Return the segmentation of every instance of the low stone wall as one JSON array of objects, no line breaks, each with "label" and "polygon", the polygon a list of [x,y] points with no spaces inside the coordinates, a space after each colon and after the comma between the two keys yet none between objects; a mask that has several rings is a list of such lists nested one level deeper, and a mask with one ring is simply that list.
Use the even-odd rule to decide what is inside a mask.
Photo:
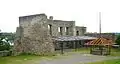
[{"label": "low stone wall", "polygon": [[0,51],[0,57],[3,56],[10,56],[12,52],[10,51]]}]

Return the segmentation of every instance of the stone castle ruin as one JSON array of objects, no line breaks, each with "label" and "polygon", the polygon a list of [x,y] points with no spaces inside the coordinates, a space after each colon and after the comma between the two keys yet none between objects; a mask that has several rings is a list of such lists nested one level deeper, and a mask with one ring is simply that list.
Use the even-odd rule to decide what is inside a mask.
[{"label": "stone castle ruin", "polygon": [[49,53],[54,53],[55,49],[55,46],[53,42],[52,37],[65,36],[75,36],[84,35],[84,34],[86,31],[86,27],[83,27],[75,26],[75,21],[69,21],[57,20],[53,20],[53,18],[51,15],[48,20],[47,16],[44,14],[35,14],[37,15],[32,15],[19,17],[19,27],[17,27],[16,36],[15,45],[14,43],[14,48],[15,54],[25,53],[29,53],[39,55],[43,55],[48,53],[51,54]]}]

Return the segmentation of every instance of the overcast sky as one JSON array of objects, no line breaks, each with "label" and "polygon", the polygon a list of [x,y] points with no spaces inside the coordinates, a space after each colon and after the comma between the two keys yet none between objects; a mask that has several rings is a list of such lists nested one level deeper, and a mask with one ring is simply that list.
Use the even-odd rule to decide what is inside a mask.
[{"label": "overcast sky", "polygon": [[120,19],[120,0],[0,0],[0,28],[2,31],[3,32],[14,32],[16,31],[16,27],[19,26],[18,23],[19,22],[18,17],[21,16],[37,14],[44,13],[49,17],[49,16],[53,16],[55,18],[53,19],[64,20],[72,20],[76,21],[76,25],[79,26],[86,26],[87,28],[87,32],[97,32],[99,31],[98,27],[99,23],[99,19],[98,15],[100,11],[102,15],[101,21],[102,19],[102,32],[120,32],[120,23],[119,25]]}]

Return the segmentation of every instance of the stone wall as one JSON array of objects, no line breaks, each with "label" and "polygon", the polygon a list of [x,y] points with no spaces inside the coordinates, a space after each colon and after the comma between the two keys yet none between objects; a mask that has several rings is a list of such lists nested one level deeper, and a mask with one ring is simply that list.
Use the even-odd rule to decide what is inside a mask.
[{"label": "stone wall", "polygon": [[83,35],[86,31],[86,27],[76,27],[75,25],[75,21],[71,21],[57,20],[53,20],[53,18],[54,17],[50,16],[49,20],[45,14],[35,14],[37,15],[32,15],[19,17],[19,27],[17,27],[16,36],[16,38],[14,48],[15,54],[26,53],[38,54],[39,55],[47,53],[53,53],[54,51],[54,47],[55,49],[52,39],[53,36],[76,36],[76,30],[79,31],[80,35]]},{"label": "stone wall", "polygon": [[86,27],[84,27],[76,26],[76,35],[79,36],[81,35],[82,37],[86,32]]},{"label": "stone wall", "polygon": [[[47,24],[50,25],[51,25],[52,29],[51,27],[52,31],[52,36],[66,36],[66,35],[71,36],[75,36],[75,21],[70,21],[56,20],[49,20],[49,18]],[[62,35],[60,34],[59,30],[60,26],[62,29]],[[68,31],[66,31],[66,28],[68,28]]]},{"label": "stone wall", "polygon": [[[86,27],[75,26],[75,21],[71,21],[57,20],[53,20],[53,16],[51,20],[51,15],[47,22],[48,25],[51,25],[51,29],[52,33],[51,35],[53,36],[76,36],[76,31],[80,32],[79,33],[79,35],[84,35],[86,32]],[[61,34],[59,30],[60,26],[62,29],[62,35]],[[50,34],[50,31],[49,32]]]},{"label": "stone wall", "polygon": [[[79,31],[79,35],[84,35],[84,34],[86,31],[86,27],[83,27],[75,26],[75,21],[71,21],[57,20],[53,20],[53,18],[51,15],[49,19],[47,19],[47,16],[44,17],[40,15],[45,15],[43,14],[35,14],[37,15],[33,15],[21,17],[19,19],[19,25],[23,27],[24,28],[23,32],[24,30],[24,36],[27,36],[28,32],[28,26],[38,20],[38,22],[40,18],[38,17],[40,16],[44,18],[46,19],[46,26],[48,29],[48,33],[52,36],[76,36],[76,31]],[[61,27],[61,32],[60,30]],[[51,27],[48,27],[49,26]]]},{"label": "stone wall", "polygon": [[17,34],[19,34],[18,36],[20,37],[16,38],[14,48],[14,53],[16,54],[25,53],[29,53],[39,55],[44,55],[48,53],[51,54],[49,53],[54,53],[54,45],[50,35],[48,34],[47,23],[46,24],[47,20],[47,16],[44,14],[39,14],[41,15],[26,16],[18,18],[20,19],[19,21],[20,25],[18,29]]}]

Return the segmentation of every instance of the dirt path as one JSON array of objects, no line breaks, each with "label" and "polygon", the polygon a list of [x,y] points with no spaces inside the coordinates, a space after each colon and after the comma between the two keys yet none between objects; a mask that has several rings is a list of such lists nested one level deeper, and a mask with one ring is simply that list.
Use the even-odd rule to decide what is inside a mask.
[{"label": "dirt path", "polygon": [[105,60],[114,59],[120,58],[118,57],[112,57],[100,56],[87,54],[85,54],[75,53],[71,55],[66,58],[64,58],[64,57],[60,59],[50,60],[43,60],[39,63],[42,64],[80,64],[78,63],[83,64],[89,62],[101,61]]}]

